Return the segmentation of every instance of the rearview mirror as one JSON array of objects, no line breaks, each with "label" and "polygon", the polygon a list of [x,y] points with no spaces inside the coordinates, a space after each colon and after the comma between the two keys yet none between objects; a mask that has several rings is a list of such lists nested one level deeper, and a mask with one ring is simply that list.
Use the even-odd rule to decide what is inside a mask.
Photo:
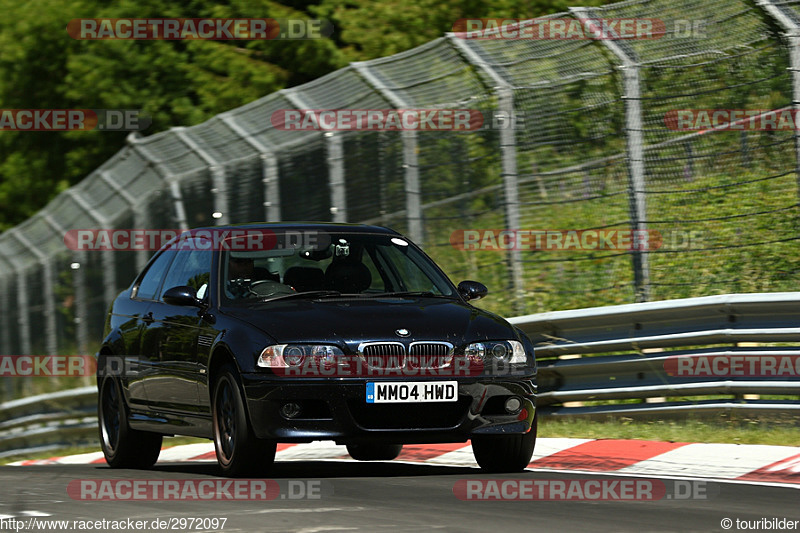
[{"label": "rearview mirror", "polygon": [[459,283],[457,287],[459,292],[464,299],[469,300],[477,300],[482,298],[488,294],[488,288],[480,282],[467,280]]}]

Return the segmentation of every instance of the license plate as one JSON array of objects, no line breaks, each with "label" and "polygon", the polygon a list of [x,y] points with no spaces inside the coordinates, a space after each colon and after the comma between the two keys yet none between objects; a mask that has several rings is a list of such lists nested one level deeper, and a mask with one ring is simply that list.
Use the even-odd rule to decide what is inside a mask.
[{"label": "license plate", "polygon": [[368,382],[366,389],[366,403],[403,403],[426,402],[455,402],[458,398],[458,381],[441,381],[439,382]]}]

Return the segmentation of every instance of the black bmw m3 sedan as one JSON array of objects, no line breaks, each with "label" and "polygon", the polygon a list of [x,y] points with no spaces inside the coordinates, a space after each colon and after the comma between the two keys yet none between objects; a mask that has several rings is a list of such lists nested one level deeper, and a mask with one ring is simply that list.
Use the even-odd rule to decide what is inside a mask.
[{"label": "black bmw m3 sedan", "polygon": [[109,466],[148,468],[156,462],[164,435],[184,435],[213,439],[221,471],[228,476],[254,476],[273,463],[277,444],[330,439],[345,446],[356,460],[391,460],[398,456],[404,444],[471,441],[476,461],[485,470],[499,472],[519,471],[529,465],[536,439],[536,364],[530,339],[502,318],[469,303],[486,295],[487,287],[475,281],[463,281],[456,286],[419,247],[395,231],[377,226],[317,223],[228,225],[187,231],[159,250],[131,285],[115,299],[106,319],[104,339],[98,355],[99,421],[102,448]]}]

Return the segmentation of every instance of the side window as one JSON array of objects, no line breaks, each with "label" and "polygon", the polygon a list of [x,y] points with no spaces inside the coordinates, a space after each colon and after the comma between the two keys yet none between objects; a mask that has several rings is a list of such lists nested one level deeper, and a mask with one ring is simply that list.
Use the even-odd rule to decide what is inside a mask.
[{"label": "side window", "polygon": [[191,251],[182,251],[173,263],[166,277],[163,289],[164,290],[177,286],[189,286],[196,289],[198,298],[202,299],[206,296],[210,275],[212,256],[212,250],[193,250]]},{"label": "side window", "polygon": [[134,297],[149,300],[154,299],[170,263],[175,256],[175,252],[167,250],[162,252],[151,265],[144,275],[137,288]]}]

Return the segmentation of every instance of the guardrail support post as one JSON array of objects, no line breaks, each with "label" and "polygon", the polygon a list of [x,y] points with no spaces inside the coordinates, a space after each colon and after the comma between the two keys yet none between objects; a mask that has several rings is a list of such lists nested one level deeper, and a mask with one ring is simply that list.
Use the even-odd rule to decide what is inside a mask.
[{"label": "guardrail support post", "polygon": [[[627,156],[629,169],[629,177],[631,229],[635,231],[633,241],[636,242],[637,236],[646,234],[647,228],[646,190],[644,156],[643,126],[641,112],[641,95],[639,66],[635,60],[635,52],[625,43],[607,39],[598,34],[596,27],[589,26],[599,42],[621,61],[620,69],[624,80],[624,99],[625,107]],[[632,250],[635,298],[637,302],[648,301],[650,297],[650,272],[648,251],[639,249]],[[568,8],[576,19],[599,19],[589,8]]]}]

